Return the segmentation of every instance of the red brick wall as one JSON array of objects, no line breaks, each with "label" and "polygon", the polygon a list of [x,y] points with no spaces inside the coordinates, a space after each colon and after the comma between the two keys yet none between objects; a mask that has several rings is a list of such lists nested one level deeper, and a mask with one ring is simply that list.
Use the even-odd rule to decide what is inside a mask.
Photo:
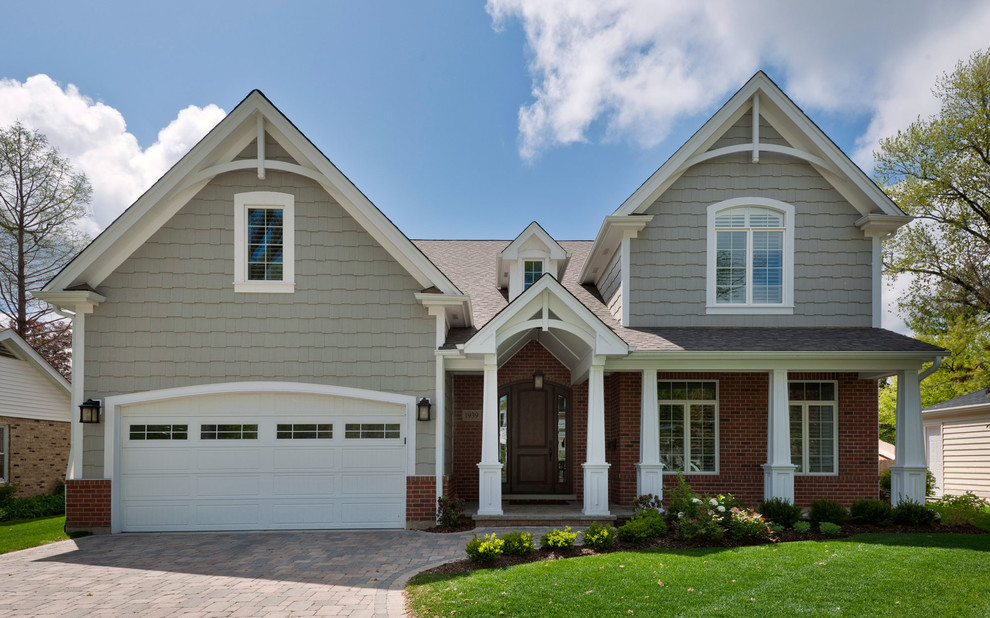
[{"label": "red brick wall", "polygon": [[[407,476],[406,503],[406,522],[435,522],[437,501],[436,496],[436,477],[431,475],[424,475],[420,476]],[[443,480],[443,494],[448,494],[450,490],[450,476],[445,476]]]},{"label": "red brick wall", "polygon": [[108,528],[111,524],[111,481],[107,479],[97,479],[93,480],[67,480],[66,485],[66,528],[74,529],[87,528]]},{"label": "red brick wall", "polygon": [[636,497],[637,471],[635,464],[640,460],[640,415],[641,373],[618,373],[606,377],[606,424],[611,427],[611,432],[607,431],[607,445],[617,447],[607,449],[607,460],[611,465],[609,472],[609,482],[610,502],[628,507]]},{"label": "red brick wall", "polygon": [[10,481],[18,487],[17,497],[25,497],[52,493],[56,486],[57,482],[64,479],[67,466],[69,447],[70,424],[66,422],[0,416],[0,423],[9,426],[9,451]]}]

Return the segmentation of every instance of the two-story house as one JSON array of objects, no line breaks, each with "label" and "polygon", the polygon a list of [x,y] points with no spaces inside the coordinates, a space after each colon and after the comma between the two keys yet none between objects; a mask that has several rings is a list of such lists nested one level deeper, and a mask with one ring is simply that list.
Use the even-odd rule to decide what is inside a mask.
[{"label": "two-story house", "polygon": [[894,497],[924,498],[925,464],[919,393],[922,367],[946,352],[882,328],[880,240],[910,220],[762,73],[758,73],[653,175],[608,217],[592,241],[557,241],[534,221],[512,241],[409,240],[259,92],[253,92],[37,295],[74,316],[73,406],[84,405],[89,422],[73,421],[66,526],[117,531],[397,527],[431,524],[438,495],[453,493],[477,503],[478,518],[500,516],[514,499],[573,501],[584,516],[603,518],[641,493],[661,495],[677,469],[701,492],[732,492],[749,504],[780,496],[801,505],[822,496],[845,502],[876,494],[877,379],[899,377],[897,462],[893,465]]}]

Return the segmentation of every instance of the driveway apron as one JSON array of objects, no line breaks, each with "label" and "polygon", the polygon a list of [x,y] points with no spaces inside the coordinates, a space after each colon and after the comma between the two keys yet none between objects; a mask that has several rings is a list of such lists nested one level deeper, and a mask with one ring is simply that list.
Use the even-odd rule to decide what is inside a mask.
[{"label": "driveway apron", "polygon": [[470,533],[434,534],[415,531],[293,531],[289,532],[124,534],[87,537],[0,555],[0,616],[267,616],[403,616],[402,588],[412,574],[448,560],[461,558]]}]

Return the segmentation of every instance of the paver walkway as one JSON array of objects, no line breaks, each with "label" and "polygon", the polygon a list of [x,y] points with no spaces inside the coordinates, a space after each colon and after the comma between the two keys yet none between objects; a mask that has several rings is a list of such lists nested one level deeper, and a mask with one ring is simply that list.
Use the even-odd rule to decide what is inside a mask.
[{"label": "paver walkway", "polygon": [[412,574],[441,562],[464,557],[463,548],[472,533],[436,534],[413,531],[297,531],[288,532],[130,534],[87,537],[0,555],[0,616],[266,616],[403,616],[402,588]]}]

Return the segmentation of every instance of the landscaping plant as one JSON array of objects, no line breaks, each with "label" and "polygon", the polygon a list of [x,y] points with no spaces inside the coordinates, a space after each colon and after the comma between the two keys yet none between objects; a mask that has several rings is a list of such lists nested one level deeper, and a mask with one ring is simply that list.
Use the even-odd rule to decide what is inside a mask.
[{"label": "landscaping plant", "polygon": [[625,524],[618,529],[618,538],[624,542],[642,542],[654,538],[659,538],[667,535],[667,525],[661,514],[656,511],[649,510],[637,513]]},{"label": "landscaping plant", "polygon": [[772,531],[761,514],[751,509],[744,509],[737,507],[733,507],[729,513],[729,519],[728,528],[734,538],[744,538],[765,540],[770,538]]},{"label": "landscaping plant", "polygon": [[907,499],[901,501],[898,505],[891,510],[891,522],[898,525],[921,526],[930,526],[935,523],[936,511],[923,504]]},{"label": "landscaping plant", "polygon": [[850,506],[850,519],[852,522],[882,526],[889,525],[891,516],[891,507],[889,503],[885,501],[877,499],[864,498],[856,501]]},{"label": "landscaping plant", "polygon": [[835,501],[827,499],[820,499],[812,501],[810,509],[810,520],[815,523],[827,522],[840,525],[846,522],[849,516],[848,511],[842,505]]},{"label": "landscaping plant", "polygon": [[556,529],[551,530],[544,534],[541,540],[541,548],[548,547],[558,549],[573,549],[577,534],[572,532],[568,525],[564,530]]},{"label": "landscaping plant", "polygon": [[811,527],[811,523],[807,521],[802,520],[794,523],[793,529],[800,534],[805,534],[809,531]]},{"label": "landscaping plant", "polygon": [[940,522],[943,525],[974,525],[990,529],[990,502],[970,492],[966,492],[963,496],[944,496],[940,499],[928,504],[935,511],[941,516]]},{"label": "landscaping plant", "polygon": [[437,498],[437,525],[443,527],[456,527],[464,524],[464,501],[459,499],[455,496],[445,496]]},{"label": "landscaping plant", "polygon": [[632,505],[636,513],[647,510],[653,510],[663,514],[664,510],[662,504],[661,499],[653,494],[644,494],[639,496],[634,500]]},{"label": "landscaping plant", "polygon": [[503,553],[509,555],[526,555],[534,551],[533,533],[520,531],[514,531],[502,535],[503,547]]},{"label": "landscaping plant", "polygon": [[594,521],[583,534],[583,545],[599,549],[608,549],[613,545],[617,535],[616,529],[611,526],[603,526]]},{"label": "landscaping plant", "polygon": [[838,537],[841,533],[841,526],[830,522],[823,521],[819,523],[819,530],[824,536],[831,537]]},{"label": "landscaping plant", "polygon": [[42,495],[22,498],[9,498],[0,508],[0,521],[8,521],[18,519],[28,519],[65,514],[65,495]]},{"label": "landscaping plant", "polygon": [[490,562],[494,560],[503,553],[504,542],[493,533],[480,540],[475,533],[473,539],[468,541],[465,548],[468,557],[477,562],[482,563]]},{"label": "landscaping plant", "polygon": [[780,525],[784,527],[793,527],[796,522],[801,519],[801,509],[784,498],[777,497],[769,500],[765,500],[758,506],[757,510],[766,520]]}]

